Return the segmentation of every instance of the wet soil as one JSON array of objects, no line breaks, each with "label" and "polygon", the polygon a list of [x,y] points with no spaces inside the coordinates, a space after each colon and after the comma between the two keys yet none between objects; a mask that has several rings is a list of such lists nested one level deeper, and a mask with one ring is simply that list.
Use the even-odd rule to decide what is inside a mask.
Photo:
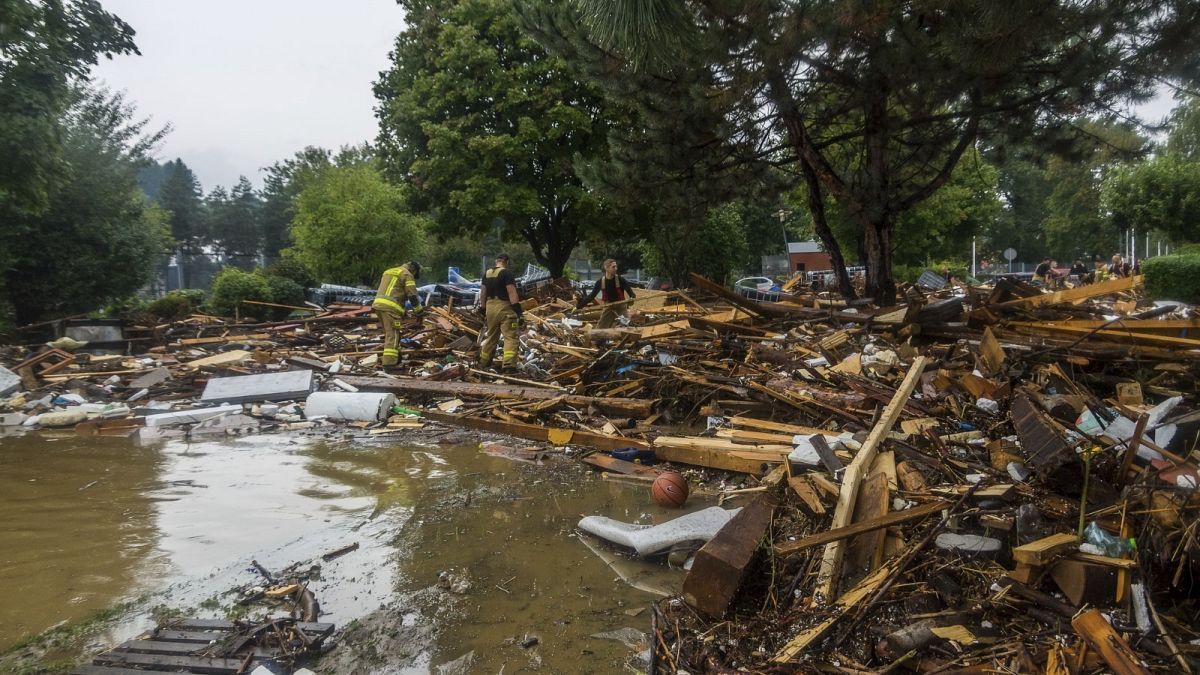
[{"label": "wet soil", "polygon": [[[40,434],[0,438],[0,586],[6,590],[0,616],[0,672],[58,672],[103,647],[134,635],[167,616],[227,617],[244,615],[235,590],[263,583],[251,560],[275,572],[292,565],[314,572],[310,586],[322,604],[321,620],[338,624],[338,646],[310,667],[321,673],[616,672],[638,665],[649,624],[647,605],[660,594],[677,591],[683,572],[664,565],[632,561],[576,534],[573,527],[583,515],[599,514],[630,522],[657,523],[682,514],[653,506],[645,484],[605,479],[566,456],[552,455],[536,465],[484,454],[474,433],[443,429],[381,440],[340,432],[319,437],[260,436],[140,446],[129,440]],[[327,562],[320,555],[357,542],[359,548]],[[712,505],[694,498],[684,511]],[[280,611],[253,605],[250,615]]]}]

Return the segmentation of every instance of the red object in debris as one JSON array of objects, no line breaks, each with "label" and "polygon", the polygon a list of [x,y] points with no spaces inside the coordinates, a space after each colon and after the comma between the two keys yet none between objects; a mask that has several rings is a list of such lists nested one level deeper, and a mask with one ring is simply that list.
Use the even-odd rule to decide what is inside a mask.
[{"label": "red object in debris", "polygon": [[680,473],[668,471],[663,473],[656,477],[651,486],[651,493],[654,500],[659,506],[670,508],[677,508],[683,506],[687,499],[689,490],[687,481]]}]

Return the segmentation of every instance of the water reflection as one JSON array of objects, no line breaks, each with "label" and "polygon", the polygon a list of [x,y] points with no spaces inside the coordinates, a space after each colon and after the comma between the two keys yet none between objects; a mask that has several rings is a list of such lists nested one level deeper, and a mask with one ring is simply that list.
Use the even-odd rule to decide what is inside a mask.
[{"label": "water reflection", "polygon": [[116,598],[134,595],[150,587],[164,565],[156,547],[158,538],[154,504],[149,495],[155,490],[164,461],[159,449],[138,447],[123,439],[30,435],[0,439],[0,589],[4,589],[5,601],[0,604],[0,649],[62,621],[86,616],[109,606]]},{"label": "water reflection", "polygon": [[[368,665],[361,670],[331,664],[320,672],[424,672],[473,651],[481,672],[545,667],[554,672],[614,672],[630,652],[624,644],[592,636],[626,628],[646,630],[644,607],[655,595],[679,588],[681,572],[591,550],[576,538],[573,528],[582,515],[600,514],[629,522],[657,523],[682,514],[653,507],[645,485],[605,480],[568,460],[534,466],[482,454],[476,444],[438,447],[401,438],[368,442],[263,436],[140,447],[125,439],[29,436],[0,439],[0,586],[8,595],[0,610],[0,646],[148,591],[158,591],[150,601],[203,617],[224,612],[207,601],[236,586],[262,581],[248,565],[252,558],[275,572],[295,562],[317,561],[321,577],[310,585],[326,613],[322,619],[346,626],[353,619],[382,616],[381,629],[367,640]],[[469,576],[473,588],[462,595],[436,588],[438,573],[449,569]],[[357,542],[359,549],[330,561],[321,561],[321,554]],[[525,650],[517,644],[530,634],[540,637],[536,648]],[[344,645],[330,656],[353,655],[353,646]],[[378,643],[385,636],[399,636],[391,649]],[[708,506],[695,498],[689,509]]]}]

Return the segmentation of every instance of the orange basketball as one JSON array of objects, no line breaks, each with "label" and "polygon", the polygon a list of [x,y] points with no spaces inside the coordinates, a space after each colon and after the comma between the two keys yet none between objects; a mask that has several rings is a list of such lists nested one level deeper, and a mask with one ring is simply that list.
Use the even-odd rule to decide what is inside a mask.
[{"label": "orange basketball", "polygon": [[683,506],[687,499],[689,490],[687,480],[677,472],[667,471],[657,476],[651,485],[651,491],[654,501],[660,506],[668,508],[677,508]]}]

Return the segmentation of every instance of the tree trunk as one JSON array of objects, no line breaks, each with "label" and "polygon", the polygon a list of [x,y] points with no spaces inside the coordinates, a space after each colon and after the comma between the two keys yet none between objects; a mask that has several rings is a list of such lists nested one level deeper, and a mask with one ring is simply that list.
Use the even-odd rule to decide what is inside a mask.
[{"label": "tree trunk", "polygon": [[888,214],[882,220],[864,225],[864,243],[867,255],[866,266],[866,296],[873,298],[875,304],[881,306],[893,305],[896,301],[896,287],[892,274],[892,262],[890,238],[895,221],[895,214]]},{"label": "tree trunk", "polygon": [[816,173],[808,163],[801,158],[801,168],[806,182],[808,203],[813,221],[814,229],[830,257],[841,294],[847,300],[854,299],[856,295],[850,280],[841,249],[828,223],[825,208],[823,191]]},{"label": "tree trunk", "polygon": [[542,218],[522,228],[521,233],[530,245],[537,262],[548,270],[552,278],[561,278],[566,264],[578,242],[577,228],[566,215],[567,207],[550,207]]}]

